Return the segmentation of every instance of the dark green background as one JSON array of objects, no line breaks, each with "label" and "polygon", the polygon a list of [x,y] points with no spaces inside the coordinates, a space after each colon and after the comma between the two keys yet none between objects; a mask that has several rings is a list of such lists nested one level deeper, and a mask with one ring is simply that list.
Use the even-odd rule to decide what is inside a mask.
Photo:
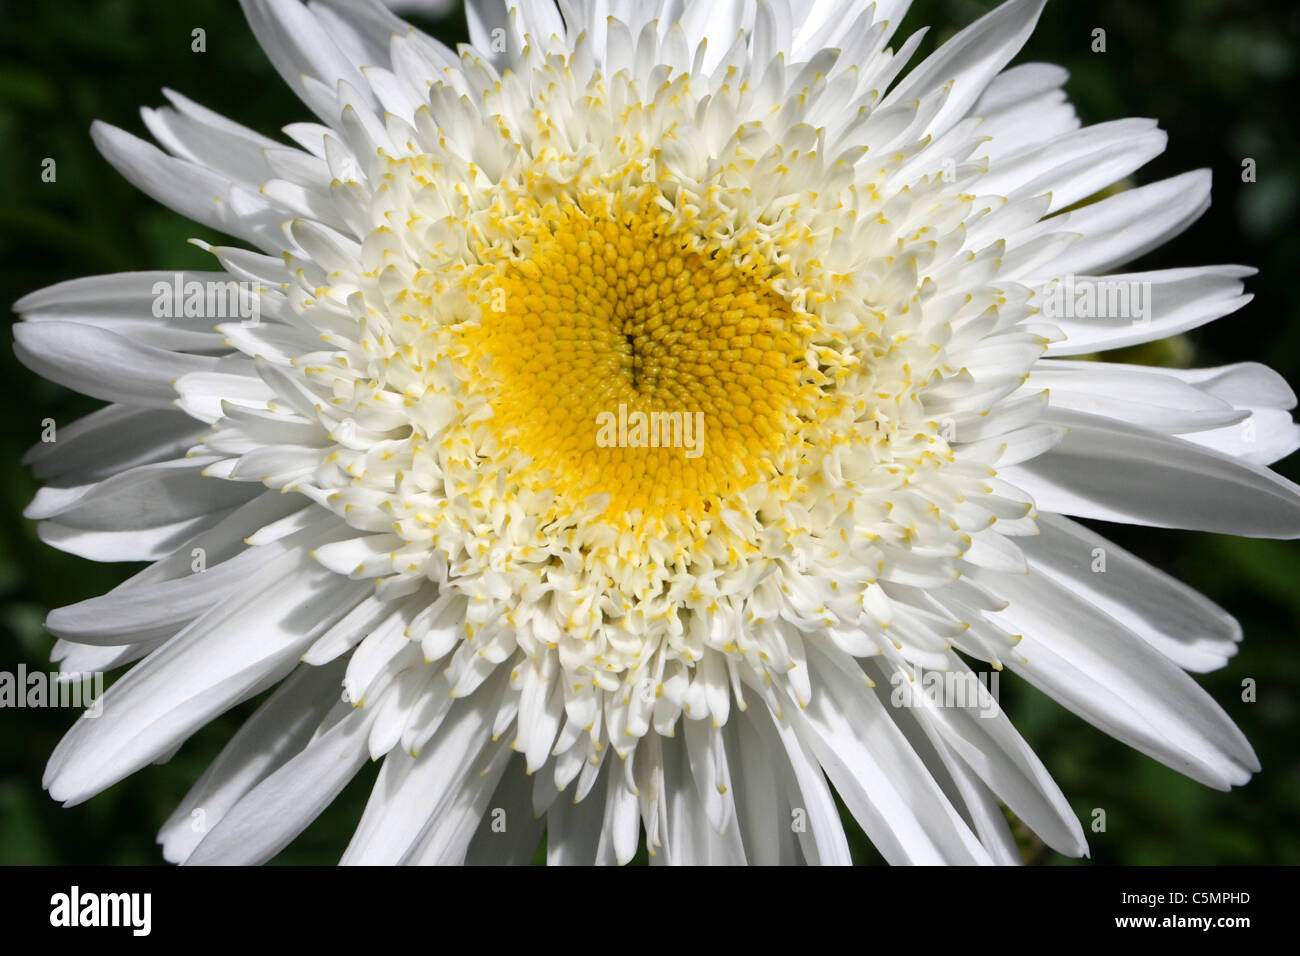
[{"label": "dark green background", "polygon": [[[93,150],[87,128],[97,117],[143,135],[138,106],[160,104],[164,84],[266,134],[310,116],[279,81],[231,0],[111,0],[94,2],[3,3],[0,33],[0,303],[57,281],[82,275],[141,269],[211,268],[210,258],[184,241],[189,237],[217,238],[134,191]],[[1255,0],[1115,0],[1101,3],[1053,2],[1021,59],[1057,61],[1072,70],[1069,92],[1086,124],[1126,116],[1155,116],[1170,133],[1169,151],[1137,175],[1142,183],[1204,165],[1215,172],[1214,206],[1187,234],[1141,262],[1151,268],[1231,262],[1258,266],[1251,306],[1160,352],[1164,360],[1205,365],[1252,359],[1267,361],[1294,383],[1300,382],[1300,311],[1295,294],[1300,243],[1294,223],[1300,160],[1295,121],[1297,11]],[[1089,834],[1093,862],[1133,864],[1294,863],[1300,861],[1300,761],[1297,756],[1299,666],[1295,649],[1300,590],[1294,577],[1300,545],[1104,527],[1103,531],[1204,591],[1240,618],[1247,636],[1240,656],[1202,682],[1244,727],[1265,768],[1246,788],[1228,795],[1208,790],[1109,739],[1008,675],[1002,682],[1003,701],[1087,825],[1094,807],[1106,809],[1107,832]],[[0,863],[158,863],[154,832],[238,723],[232,714],[196,735],[169,764],[148,768],[84,805],[64,811],[39,789],[43,763],[74,715],[60,710],[0,710]],[[8,346],[0,350],[0,669],[45,667],[51,642],[40,624],[49,609],[104,592],[134,568],[94,564],[42,546],[20,512],[37,487],[18,459],[39,436],[42,418],[67,423],[99,404],[41,380],[18,365]],[[375,770],[370,768],[279,862],[333,862],[347,842]],[[993,5],[984,0],[919,0],[901,31],[936,25],[922,52]],[[451,43],[464,37],[463,16],[459,12],[426,27]],[[1026,837],[1026,854],[1034,863],[1068,863]],[[1258,682],[1258,703],[1240,701],[1240,682],[1249,676]],[[1240,172],[1245,156],[1258,162],[1258,183],[1242,184]],[[191,53],[191,29],[207,30],[207,52]],[[1091,53],[1092,29],[1107,30],[1107,53]],[[57,183],[41,182],[41,161],[57,159]],[[858,834],[861,860],[877,858]],[[1279,469],[1295,480],[1294,461]]]}]

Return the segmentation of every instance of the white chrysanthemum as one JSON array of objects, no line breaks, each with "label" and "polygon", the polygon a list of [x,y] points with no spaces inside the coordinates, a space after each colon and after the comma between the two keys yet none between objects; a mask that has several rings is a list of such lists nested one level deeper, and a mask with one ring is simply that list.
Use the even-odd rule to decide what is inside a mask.
[{"label": "white chrysanthemum", "polygon": [[[628,861],[642,834],[656,862],[846,862],[849,855],[831,787],[890,862],[1015,862],[1002,804],[1063,854],[1085,853],[1082,829],[1047,772],[987,693],[959,702],[897,691],[981,663],[1016,672],[1110,734],[1213,788],[1242,784],[1258,765],[1247,741],[1187,673],[1222,666],[1240,635],[1225,611],[1061,515],[1268,537],[1300,535],[1300,494],[1264,467],[1299,446],[1288,386],[1258,364],[1182,372],[1068,358],[1172,335],[1239,309],[1245,267],[1188,268],[1097,279],[1178,233],[1209,205],[1209,174],[1194,172],[1060,213],[1147,163],[1166,143],[1153,121],[1130,119],[1080,129],[1053,65],[1006,66],[1032,30],[1041,2],[1011,0],[903,75],[921,34],[886,49],[906,2],[853,0],[469,0],[470,45],[453,52],[367,1],[244,0],[250,23],[279,71],[321,121],[286,127],[297,149],[263,138],[177,95],[144,118],[166,153],[110,126],[95,127],[96,144],[127,178],[168,206],[255,248],[211,248],[222,270],[184,279],[253,283],[261,320],[216,326],[155,317],[159,272],[84,278],[20,301],[17,354],[36,372],[111,403],[30,455],[46,485],[30,508],[46,542],[92,559],[155,562],[115,591],[50,615],[64,669],[97,671],[144,659],[110,688],[99,719],[79,721],[51,758],[46,784],[55,798],[75,804],[169,753],[216,714],[275,687],[160,833],[167,859],[209,863],[266,861],[303,829],[369,758],[384,763],[345,862],[527,861],[544,830],[551,862]],[[601,440],[602,415],[698,425],[693,449]],[[1116,288],[1146,302],[1138,319],[1114,311]],[[1076,308],[1080,288],[1112,296],[1111,308]]]}]

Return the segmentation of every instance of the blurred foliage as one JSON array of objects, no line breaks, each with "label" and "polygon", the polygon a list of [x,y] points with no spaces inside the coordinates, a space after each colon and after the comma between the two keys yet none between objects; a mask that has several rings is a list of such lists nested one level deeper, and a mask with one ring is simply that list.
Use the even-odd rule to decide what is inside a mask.
[{"label": "blurred foliage", "polygon": [[[0,302],[52,283],[93,272],[210,267],[210,258],[184,240],[218,238],[138,194],[94,152],[87,130],[95,117],[143,134],[137,106],[162,102],[159,87],[169,86],[270,136],[286,123],[309,118],[266,62],[235,4],[226,0],[130,0],[5,2],[0,47]],[[1201,166],[1215,171],[1214,206],[1189,232],[1140,263],[1148,269],[1236,261],[1261,268],[1248,285],[1258,298],[1246,309],[1142,358],[1202,365],[1261,359],[1300,382],[1300,308],[1293,283],[1300,247],[1295,221],[1300,158],[1293,115],[1300,13],[1291,4],[1249,0],[1105,0],[1085,3],[1054,0],[1020,59],[1059,62],[1072,71],[1068,89],[1085,123],[1130,116],[1155,116],[1170,133],[1170,149],[1136,176],[1143,183]],[[1201,680],[1253,740],[1265,769],[1246,788],[1228,795],[1211,791],[1116,743],[1013,678],[1002,680],[1003,701],[1087,825],[1094,807],[1107,810],[1107,832],[1089,834],[1093,862],[1112,864],[1300,863],[1299,656],[1293,651],[1300,611],[1296,545],[1106,526],[1101,531],[1198,587],[1239,617],[1247,636],[1241,652],[1225,669]],[[39,787],[45,760],[74,715],[60,710],[0,710],[0,863],[158,864],[154,832],[250,708],[243,707],[200,732],[168,763],[148,768],[82,806],[61,810]],[[0,357],[8,387],[0,393],[0,669],[45,667],[51,642],[40,625],[49,609],[104,592],[135,569],[94,564],[41,545],[21,512],[37,487],[19,459],[47,416],[66,424],[98,405],[26,372],[6,347]],[[348,840],[374,773],[371,767],[277,862],[333,862]],[[901,33],[934,23],[922,53],[994,5],[986,0],[917,0]],[[463,15],[458,11],[425,27],[451,43],[464,37]],[[1068,863],[1026,839],[1026,850],[1035,863]],[[1258,681],[1258,703],[1242,703],[1239,686],[1247,676]],[[1247,156],[1258,162],[1258,182],[1243,184],[1240,165]],[[206,29],[207,52],[191,53],[191,29]],[[1090,51],[1094,28],[1107,31],[1107,53]],[[41,182],[42,160],[57,160],[57,182]],[[862,862],[879,859],[858,835],[854,851]],[[1294,461],[1279,470],[1297,478]]]}]

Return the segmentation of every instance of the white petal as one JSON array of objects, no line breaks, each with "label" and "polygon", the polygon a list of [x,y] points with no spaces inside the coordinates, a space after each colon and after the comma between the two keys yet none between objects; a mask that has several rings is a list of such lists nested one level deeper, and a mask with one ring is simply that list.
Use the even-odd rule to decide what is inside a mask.
[{"label": "white petal", "polygon": [[945,106],[924,131],[937,136],[966,114],[984,92],[993,78],[1018,52],[1032,32],[1044,5],[1044,0],[1009,0],[961,31],[908,74],[882,102],[886,106],[920,98],[930,91],[952,84]]},{"label": "white petal", "polygon": [[[1017,236],[1008,237],[1009,247],[1037,240],[1050,233],[1076,233],[1083,237],[1050,261],[1042,264],[1031,278],[1054,276],[1070,273],[1081,275],[1100,274],[1132,260],[1161,245],[1184,230],[1209,208],[1211,179],[1209,170],[1199,170],[1126,191],[1073,211],[1055,216]],[[1021,278],[1008,273],[1007,278]]]},{"label": "white petal", "polygon": [[171,862],[184,861],[208,832],[224,818],[228,811],[256,785],[303,750],[329,709],[337,702],[342,667],[302,667],[294,671],[240,728],[183,799],[158,834],[164,857]]},{"label": "white petal", "polygon": [[70,487],[43,486],[24,513],[26,517],[39,520],[55,518],[61,525],[95,531],[131,531],[170,525],[239,506],[260,495],[261,488],[204,478],[199,470],[213,459],[194,458],[174,460],[130,468],[102,481]]},{"label": "white petal", "polygon": [[1224,712],[1185,672],[1115,620],[1040,573],[1023,578],[988,579],[1011,603],[1009,610],[988,616],[1024,635],[1008,665],[1053,698],[1112,736],[1204,784],[1221,789],[1243,784],[1259,766],[1249,743]]},{"label": "white petal", "polygon": [[114,403],[71,423],[58,425],[54,441],[38,443],[30,448],[23,460],[41,480],[60,478],[66,484],[85,484],[105,478],[131,467],[179,457],[196,444],[204,429],[200,423],[176,409],[137,408]]},{"label": "white petal", "polygon": [[1012,200],[1050,193],[1049,215],[1088,197],[1128,175],[1164,151],[1167,137],[1152,120],[1126,119],[1092,126],[1050,140],[1036,149],[997,163],[978,183],[980,192],[1003,195]]},{"label": "white petal", "polygon": [[1207,531],[1265,538],[1300,537],[1300,487],[1261,467],[1244,462],[1184,440],[1083,413],[1051,409],[1051,420],[1070,429],[1059,445],[1037,459],[1003,470],[1001,477],[1032,495],[1039,510],[1134,524]]},{"label": "white petal", "polygon": [[822,770],[788,721],[778,716],[764,714],[758,707],[751,707],[750,714],[754,726],[765,740],[768,749],[779,756],[784,752],[785,760],[778,759],[773,766],[781,771],[782,783],[787,789],[786,798],[792,814],[790,825],[801,824],[796,831],[803,857],[812,865],[850,865],[852,861],[848,845],[835,803]]},{"label": "white petal", "polygon": [[806,709],[791,712],[793,723],[870,839],[887,860],[894,863],[990,863],[986,852],[937,785],[864,679],[853,681],[819,649],[810,649],[809,664],[816,668],[816,689]]},{"label": "white petal", "polygon": [[205,837],[186,860],[187,865],[250,865],[265,862],[286,846],[333,801],[365,762],[366,713],[357,711],[337,723],[263,780],[237,802]]},{"label": "white petal", "polygon": [[97,121],[92,126],[92,138],[102,155],[134,186],[186,218],[252,243],[267,252],[279,251],[282,241],[279,224],[285,217],[260,195],[236,184],[227,177],[189,161],[170,156],[148,143],[116,127]]},{"label": "white petal", "polygon": [[478,693],[454,704],[438,730],[415,758],[398,749],[387,754],[365,811],[341,862],[362,865],[401,863],[413,852],[436,816],[453,802],[468,777],[482,770],[481,759],[490,740],[494,688],[499,692],[502,683],[498,680]]},{"label": "white petal", "polygon": [[1236,424],[1249,415],[1205,390],[1200,390],[1163,369],[1121,364],[1050,360],[1037,363],[1026,384],[1028,389],[1049,388],[1051,403],[1057,407],[1094,414],[1171,434],[1191,432]]},{"label": "white petal", "polygon": [[31,370],[55,382],[92,397],[130,405],[169,409],[177,397],[172,383],[182,375],[208,371],[216,367],[216,359],[175,352],[135,342],[121,335],[88,325],[59,321],[22,322],[14,327],[15,355]]},{"label": "white petal", "polygon": [[[313,12],[295,0],[241,0],[241,5],[257,40],[287,85],[302,97],[309,107],[317,109],[318,105],[304,90],[304,75],[321,82],[332,91],[342,79],[362,89],[365,85],[357,67],[347,57]],[[327,122],[337,121],[338,116],[318,111],[318,115]]]},{"label": "white petal", "polygon": [[[495,791],[488,802],[488,810],[467,850],[464,862],[468,865],[507,865],[524,866],[531,863],[539,847],[545,823],[533,813],[532,801],[533,781],[527,774],[522,757],[516,755],[507,767]],[[495,826],[499,819],[501,826]]]},{"label": "white petal", "polygon": [[562,793],[546,813],[547,851],[547,864],[551,866],[562,865],[591,866],[595,861],[603,822],[604,790],[608,773],[601,773],[586,800],[576,804],[568,793]]},{"label": "white petal", "polygon": [[338,577],[314,566],[306,555],[288,555],[274,574],[266,573],[255,589],[217,605],[164,645],[105,692],[101,717],[79,721],[57,747],[46,770],[46,785],[54,798],[71,805],[81,802],[157,758],[217,714],[284,677],[315,634],[360,598],[366,589],[360,584],[340,584]]},{"label": "white petal", "polygon": [[[1065,339],[1048,345],[1047,356],[1069,356],[1120,348],[1166,338],[1198,327],[1241,309],[1254,298],[1243,293],[1242,279],[1256,273],[1254,269],[1238,266],[1213,266],[1110,275],[1105,277],[1073,276],[1075,294],[1088,283],[1099,302],[1106,297],[1106,306],[1093,308],[1094,313],[1111,313],[1110,296],[1115,295],[1114,314],[1089,315],[1059,314],[1057,309],[1043,316],[1066,335]],[[1047,305],[1050,287],[1040,289],[1037,301]],[[1068,299],[1068,291],[1058,295],[1064,301]],[[1124,309],[1124,296],[1131,303]]]},{"label": "white petal", "polygon": [[1151,566],[1083,526],[1054,514],[1039,515],[1042,536],[1021,541],[1035,571],[1049,576],[1079,594],[1183,668],[1199,672],[1215,670],[1236,654],[1242,631],[1233,617],[1189,586]]}]

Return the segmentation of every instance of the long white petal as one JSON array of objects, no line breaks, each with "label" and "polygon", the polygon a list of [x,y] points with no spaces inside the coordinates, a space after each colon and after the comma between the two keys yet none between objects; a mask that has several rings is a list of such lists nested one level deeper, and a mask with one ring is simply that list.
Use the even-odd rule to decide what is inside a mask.
[{"label": "long white petal", "polygon": [[1051,420],[1070,429],[1058,445],[1039,458],[1005,469],[1001,477],[1032,495],[1039,510],[1133,524],[1208,531],[1264,538],[1300,538],[1300,488],[1266,469],[1178,438],[1084,413],[1051,410]]}]

